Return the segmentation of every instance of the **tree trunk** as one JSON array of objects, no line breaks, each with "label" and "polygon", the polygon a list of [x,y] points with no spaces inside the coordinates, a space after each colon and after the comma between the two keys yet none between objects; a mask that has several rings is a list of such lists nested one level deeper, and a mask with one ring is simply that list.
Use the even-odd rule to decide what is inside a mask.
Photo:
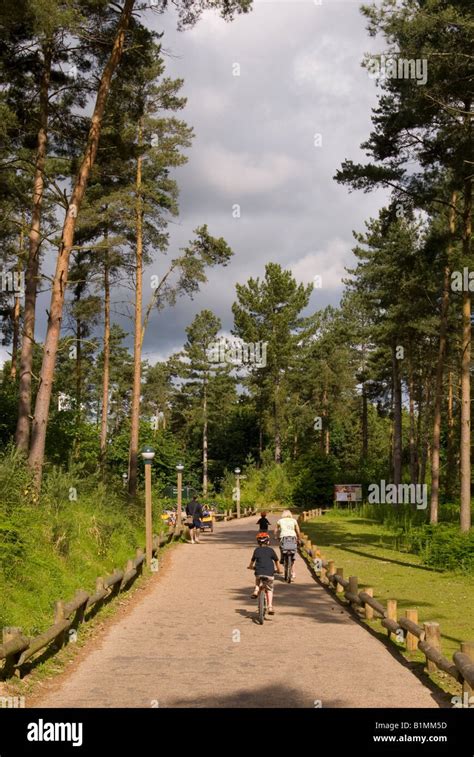
[{"label": "tree trunk", "polygon": [[[471,295],[469,291],[463,292],[462,305],[462,331],[461,354],[461,441],[460,460],[461,492],[461,506],[460,519],[461,531],[468,531],[471,527],[471,373]],[[469,177],[464,186],[463,238],[462,242],[463,264],[469,266],[471,246],[472,183]]]},{"label": "tree trunk", "polygon": [[423,435],[424,405],[423,378],[423,371],[421,370],[418,378],[417,387],[417,421],[416,436],[417,458],[418,463],[417,470],[417,480],[420,484],[421,468],[421,462],[423,443]]},{"label": "tree trunk", "polygon": [[81,417],[82,386],[82,352],[81,348],[82,340],[81,341],[82,333],[82,323],[79,317],[76,320],[76,361],[75,365],[76,379],[76,415],[77,421],[79,424]]},{"label": "tree trunk", "polygon": [[410,344],[408,373],[409,409],[409,441],[410,463],[410,483],[415,484],[417,483],[417,454],[415,432],[415,408],[414,387],[413,364],[412,347]]},{"label": "tree trunk", "polygon": [[[105,468],[105,463],[107,451],[107,429],[109,393],[110,361],[110,293],[109,270],[109,252],[107,246],[104,255],[104,324],[103,347],[103,360],[102,399],[101,421],[100,432],[100,461],[103,471]],[[108,244],[106,231],[105,237],[107,245]]]},{"label": "tree trunk", "polygon": [[440,333],[435,386],[433,430],[432,447],[431,480],[430,523],[434,524],[438,522],[440,467],[440,450],[441,420],[444,366],[446,351],[451,277],[451,269],[455,230],[456,212],[455,208],[457,195],[454,191],[451,198],[451,206],[449,210],[449,220],[450,242],[448,246],[446,263],[443,276],[443,288],[440,319]]},{"label": "tree trunk", "polygon": [[362,454],[362,462],[364,465],[367,461],[368,455],[368,406],[366,384],[363,380],[362,387]]},{"label": "tree trunk", "polygon": [[447,409],[447,467],[445,479],[445,501],[452,502],[454,495],[454,483],[456,463],[454,448],[454,424],[453,401],[453,375],[451,369],[448,374],[448,386]]},{"label": "tree trunk", "polygon": [[103,117],[113,74],[122,56],[126,30],[129,24],[135,0],[125,0],[111,53],[101,78],[91,122],[86,148],[79,170],[71,197],[71,202],[64,223],[52,289],[47,331],[44,347],[43,360],[32,431],[32,441],[29,458],[29,463],[34,471],[36,487],[40,487],[41,483],[47,427],[57,350],[60,336],[63,309],[71,249],[74,242],[76,220],[86,189],[89,176],[96,157]]},{"label": "tree trunk", "polygon": [[39,114],[40,124],[37,138],[31,222],[29,234],[29,247],[25,275],[25,297],[20,364],[18,418],[15,439],[17,448],[27,454],[30,438],[30,424],[32,404],[32,375],[35,323],[35,316],[41,240],[41,226],[44,189],[44,171],[47,152],[49,101],[49,90],[52,61],[52,47],[49,43],[43,49],[43,67],[40,86],[39,103]]},{"label": "tree trunk", "polygon": [[203,496],[207,497],[208,483],[208,427],[207,404],[207,393],[206,378],[204,384],[203,407],[203,478]]},{"label": "tree trunk", "polygon": [[431,415],[430,411],[431,407],[431,377],[429,373],[427,373],[425,383],[425,419],[423,431],[422,451],[419,482],[422,486],[425,482],[426,474],[426,470],[430,455],[430,446],[429,441],[430,437],[429,428],[430,430]]},{"label": "tree trunk", "polygon": [[[13,382],[16,380],[17,372],[19,338],[21,309],[20,294],[17,293],[14,300],[13,315],[13,328],[12,351],[10,374],[10,377]],[[18,273],[21,274],[23,269],[24,245],[24,216],[22,216],[22,220],[19,237]]]},{"label": "tree trunk", "polygon": [[394,345],[392,349],[393,388],[393,413],[394,417],[393,432],[393,482],[396,486],[401,483],[402,465],[402,404],[401,381],[399,366],[398,360],[396,356],[396,346]]},{"label": "tree trunk", "polygon": [[328,397],[327,388],[325,387],[323,391],[322,401],[323,411],[322,427],[321,438],[321,448],[323,452],[327,455],[329,454],[329,430],[328,425],[329,421],[328,416]]},{"label": "tree trunk", "polygon": [[[129,460],[129,468],[128,491],[131,497],[136,496],[137,488],[138,460],[139,429],[141,386],[142,321],[143,262],[143,204],[141,195],[142,179],[142,157],[140,152],[137,159],[136,186],[136,277],[134,355],[134,372],[132,396]],[[142,125],[140,120],[138,128],[138,145],[139,151],[142,143]]]},{"label": "tree trunk", "polygon": [[279,375],[275,383],[274,412],[275,438],[274,436],[275,450],[275,464],[281,464],[281,440],[280,417],[280,384],[281,380]]}]

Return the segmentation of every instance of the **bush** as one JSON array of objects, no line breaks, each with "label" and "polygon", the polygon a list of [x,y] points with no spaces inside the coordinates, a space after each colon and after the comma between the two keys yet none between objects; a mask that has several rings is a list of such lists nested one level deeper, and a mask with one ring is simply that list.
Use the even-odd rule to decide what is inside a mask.
[{"label": "bush", "polygon": [[441,570],[448,570],[466,572],[474,572],[474,531],[463,533],[459,531],[459,527],[452,524],[440,524],[436,525],[427,525],[413,530],[407,542],[410,550],[420,555],[425,565]]},{"label": "bush", "polygon": [[295,467],[295,479],[292,491],[292,500],[293,504],[304,509],[325,506],[333,499],[334,484],[336,477],[336,468],[333,459],[327,456],[318,448],[314,448],[300,459]]}]

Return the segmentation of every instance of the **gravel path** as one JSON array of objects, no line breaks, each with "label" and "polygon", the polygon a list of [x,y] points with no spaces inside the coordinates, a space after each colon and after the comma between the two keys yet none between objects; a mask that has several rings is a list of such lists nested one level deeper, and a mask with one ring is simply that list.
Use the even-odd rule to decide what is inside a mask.
[{"label": "gravel path", "polygon": [[256,517],[217,525],[214,535],[204,535],[199,545],[180,545],[172,551],[168,568],[125,618],[113,623],[69,675],[61,677],[36,705],[47,707],[368,707],[438,707],[432,694],[411,671],[394,658],[383,644],[362,627],[322,588],[314,582],[302,560],[297,557],[297,582],[289,585],[275,579],[275,615],[262,626],[254,623],[256,604],[250,597],[253,574],[246,569],[254,546]]}]

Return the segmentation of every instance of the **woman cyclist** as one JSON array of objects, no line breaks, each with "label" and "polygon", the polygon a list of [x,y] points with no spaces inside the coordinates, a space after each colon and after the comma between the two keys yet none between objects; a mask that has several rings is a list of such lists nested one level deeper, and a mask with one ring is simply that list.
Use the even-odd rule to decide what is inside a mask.
[{"label": "woman cyclist", "polygon": [[277,522],[275,534],[280,543],[281,555],[281,561],[283,564],[283,555],[284,551],[291,551],[292,567],[292,572],[291,577],[293,581],[296,576],[295,574],[294,565],[300,532],[299,526],[295,518],[294,519],[290,510],[284,510],[281,517]]}]

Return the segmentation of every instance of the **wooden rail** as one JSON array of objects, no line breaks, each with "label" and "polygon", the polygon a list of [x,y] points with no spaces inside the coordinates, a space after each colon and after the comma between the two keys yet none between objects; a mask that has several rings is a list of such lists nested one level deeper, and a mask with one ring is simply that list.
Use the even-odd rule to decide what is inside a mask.
[{"label": "wooden rail", "polygon": [[[418,624],[418,612],[416,608],[405,610],[405,617],[397,618],[397,600],[389,599],[386,607],[373,597],[373,588],[369,587],[362,591],[357,591],[358,579],[354,576],[344,578],[342,568],[336,568],[334,561],[325,559],[316,545],[312,544],[309,536],[301,531],[300,553],[309,566],[313,574],[323,586],[335,590],[338,596],[346,599],[352,609],[359,615],[364,614],[365,620],[373,619],[375,612],[381,619],[381,625],[387,630],[389,639],[395,638],[399,643],[403,640],[408,651],[414,651],[418,649],[425,655],[428,672],[433,672],[437,669],[447,673],[463,685],[463,693],[473,694],[474,686],[474,642],[462,642],[461,649],[453,654],[453,663],[443,656],[441,650],[441,637],[439,623],[432,621],[424,622],[422,626]],[[322,515],[322,509],[304,511],[299,519],[300,527],[310,519]]]},{"label": "wooden rail", "polygon": [[[0,646],[0,660],[4,660],[3,676],[6,677],[14,673],[21,674],[21,666],[38,652],[53,643],[59,649],[65,644],[70,630],[76,628],[86,620],[86,615],[90,610],[127,589],[135,578],[142,574],[145,557],[143,549],[137,549],[135,558],[128,560],[123,570],[116,568],[110,576],[96,578],[95,592],[90,594],[83,590],[77,591],[73,599],[68,602],[60,600],[55,603],[55,615],[53,625],[40,634],[30,639],[22,635],[22,629],[15,627],[4,628],[2,642]],[[188,529],[183,525],[181,528],[171,527],[167,532],[153,536],[153,552],[155,559],[159,549],[174,540],[179,539]],[[256,515],[256,509],[244,508],[241,513],[241,518]],[[224,516],[227,521],[236,517],[236,511],[229,510]]]}]

